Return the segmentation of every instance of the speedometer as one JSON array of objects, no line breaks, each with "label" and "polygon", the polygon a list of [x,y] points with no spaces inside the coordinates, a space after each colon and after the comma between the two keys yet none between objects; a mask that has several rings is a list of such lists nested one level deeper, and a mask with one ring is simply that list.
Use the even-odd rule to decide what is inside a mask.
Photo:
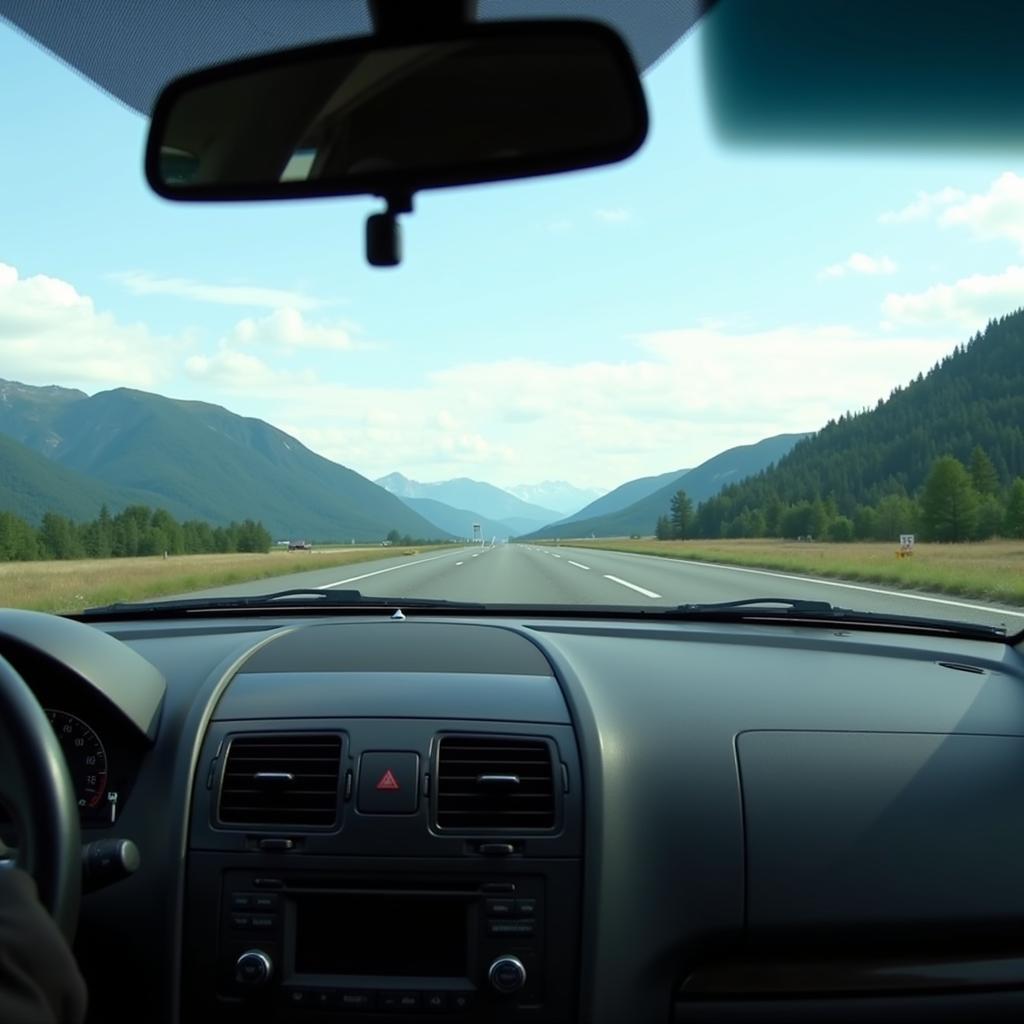
[{"label": "speedometer", "polygon": [[57,709],[46,709],[46,713],[61,745],[68,766],[78,807],[84,812],[93,811],[101,805],[106,793],[108,772],[106,751],[97,733],[81,719],[72,714]]}]

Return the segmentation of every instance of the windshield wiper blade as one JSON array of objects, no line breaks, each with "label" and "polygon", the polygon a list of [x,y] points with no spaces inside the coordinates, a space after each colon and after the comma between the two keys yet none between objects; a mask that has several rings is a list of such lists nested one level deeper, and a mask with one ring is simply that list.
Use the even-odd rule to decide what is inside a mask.
[{"label": "windshield wiper blade", "polygon": [[306,610],[310,608],[427,608],[436,607],[478,610],[485,607],[480,603],[421,598],[379,597],[364,595],[358,590],[324,590],[316,588],[294,588],[266,594],[199,598],[190,598],[145,602],[122,602],[87,609],[79,614],[88,617],[99,617],[112,614],[136,614],[141,615],[186,612],[227,611],[250,609],[299,608]]},{"label": "windshield wiper blade", "polygon": [[736,609],[741,610],[760,607],[766,605],[783,606],[781,610],[788,613],[793,612],[804,614],[828,614],[842,610],[836,608],[828,602],[820,601],[774,597],[759,597],[712,603],[698,603],[679,605],[676,610],[698,612]]},{"label": "windshield wiper blade", "polygon": [[838,607],[824,601],[771,597],[761,597],[714,603],[697,603],[680,605],[666,613],[667,617],[711,621],[794,621],[899,629],[943,634],[970,639],[1003,640],[1007,637],[1006,627],[1000,626],[928,617],[908,616]]}]

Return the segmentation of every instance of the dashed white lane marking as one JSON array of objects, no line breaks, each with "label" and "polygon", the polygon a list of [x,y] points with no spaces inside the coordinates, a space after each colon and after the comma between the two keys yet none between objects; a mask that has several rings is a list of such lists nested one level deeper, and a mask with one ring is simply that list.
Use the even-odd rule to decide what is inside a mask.
[{"label": "dashed white lane marking", "polygon": [[661,598],[661,595],[657,593],[627,581],[612,575],[604,574],[604,578],[626,587],[653,599]]},{"label": "dashed white lane marking", "polygon": [[572,560],[568,560],[568,564],[572,565],[583,570],[589,571],[590,567],[574,561]]},{"label": "dashed white lane marking", "polygon": [[423,564],[444,558],[449,557],[448,553],[444,554],[416,560],[399,565],[362,574],[332,583],[319,586],[314,589],[330,589],[371,577],[391,572],[409,567],[414,565]]},{"label": "dashed white lane marking", "polygon": [[464,562],[462,561],[458,561],[454,564],[457,566],[460,566],[464,564]]}]

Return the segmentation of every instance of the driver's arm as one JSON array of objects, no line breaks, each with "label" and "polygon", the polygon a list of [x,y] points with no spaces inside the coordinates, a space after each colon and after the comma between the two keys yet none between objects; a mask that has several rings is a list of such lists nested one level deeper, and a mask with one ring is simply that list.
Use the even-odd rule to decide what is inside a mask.
[{"label": "driver's arm", "polygon": [[86,988],[71,951],[58,928],[38,899],[35,883],[26,872],[12,868],[2,868],[0,872],[0,1021],[4,1024],[79,1024],[84,1020],[86,1008]]}]

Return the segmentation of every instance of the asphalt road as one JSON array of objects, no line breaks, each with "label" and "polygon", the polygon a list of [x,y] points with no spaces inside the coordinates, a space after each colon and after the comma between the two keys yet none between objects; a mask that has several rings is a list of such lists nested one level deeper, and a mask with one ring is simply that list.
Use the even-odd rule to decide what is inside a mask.
[{"label": "asphalt road", "polygon": [[[825,601],[839,606],[897,614],[931,617],[1005,625],[1012,633],[1024,628],[1024,609],[997,608],[984,602],[889,590],[884,587],[816,580],[780,573],[565,546],[535,547],[524,544],[504,544],[493,547],[471,547],[427,552],[417,555],[304,572],[199,592],[187,596],[217,596],[259,594],[288,588],[353,589],[373,596],[436,598],[495,603],[657,606],[774,596]],[[302,553],[295,553],[296,564],[301,565]]]}]

